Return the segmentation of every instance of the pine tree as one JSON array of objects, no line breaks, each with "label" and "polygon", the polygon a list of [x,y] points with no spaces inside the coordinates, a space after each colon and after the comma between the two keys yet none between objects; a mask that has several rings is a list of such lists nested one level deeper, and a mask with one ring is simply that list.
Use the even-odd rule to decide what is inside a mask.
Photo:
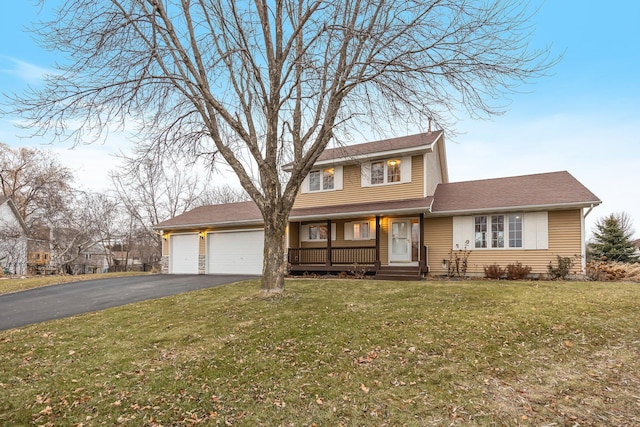
[{"label": "pine tree", "polygon": [[620,213],[613,213],[608,216],[601,218],[596,222],[594,233],[594,242],[591,243],[591,254],[594,259],[604,259],[608,261],[614,261],[628,263],[639,262],[638,256],[634,254],[635,250],[635,246],[632,240],[633,232],[630,218],[625,212]]}]

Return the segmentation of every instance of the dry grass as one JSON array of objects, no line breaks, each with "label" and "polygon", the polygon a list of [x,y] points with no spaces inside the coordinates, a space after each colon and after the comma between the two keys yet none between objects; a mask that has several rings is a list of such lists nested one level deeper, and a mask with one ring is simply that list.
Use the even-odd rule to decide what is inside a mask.
[{"label": "dry grass", "polygon": [[640,425],[640,285],[628,283],[556,282],[384,282],[349,280],[290,280],[284,294],[268,298],[260,298],[255,281],[180,295],[0,333],[0,425],[153,426],[218,425],[264,426],[440,426],[444,425],[521,426],[563,426]]},{"label": "dry grass", "polygon": [[40,287],[58,284],[74,282],[86,280],[95,280],[99,279],[138,275],[151,274],[144,272],[121,272],[119,273],[104,273],[85,275],[60,275],[40,276],[26,277],[0,276],[0,294],[15,292]]}]

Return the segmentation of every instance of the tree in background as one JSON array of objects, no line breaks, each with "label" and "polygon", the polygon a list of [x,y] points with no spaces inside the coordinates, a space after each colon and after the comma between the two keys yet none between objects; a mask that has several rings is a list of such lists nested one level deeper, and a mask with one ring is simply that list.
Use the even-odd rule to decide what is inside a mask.
[{"label": "tree in background", "polygon": [[634,254],[635,250],[635,246],[632,240],[634,232],[631,219],[627,213],[623,212],[621,213],[613,213],[605,217],[599,218],[595,225],[594,234],[594,240],[590,244],[590,251],[592,258],[597,260],[604,259],[611,261],[627,263],[638,262],[639,258]]},{"label": "tree in background", "polygon": [[67,168],[61,165],[53,154],[46,150],[26,148],[18,148],[14,149],[0,142],[0,195],[11,198],[23,219],[29,228],[36,226],[47,226],[51,212],[62,209],[70,202],[73,177],[72,172]]},{"label": "tree in background", "polygon": [[[286,267],[285,231],[294,200],[302,182],[329,141],[344,142],[352,131],[394,129],[401,123],[424,127],[432,119],[441,127],[462,108],[474,116],[488,116],[502,112],[501,99],[518,85],[543,75],[555,61],[549,59],[547,49],[533,50],[528,46],[531,34],[527,2],[520,0],[489,1],[447,0],[260,0],[239,2],[235,0],[67,0],[60,6],[54,20],[40,24],[37,32],[43,44],[66,55],[41,89],[37,88],[13,100],[13,113],[25,118],[28,128],[85,143],[88,136],[103,140],[109,125],[136,126],[146,148],[141,163],[173,153],[207,160],[212,168],[221,162],[231,168],[262,214],[265,231],[262,291],[282,292]],[[283,176],[281,165],[290,164],[290,176]]]}]

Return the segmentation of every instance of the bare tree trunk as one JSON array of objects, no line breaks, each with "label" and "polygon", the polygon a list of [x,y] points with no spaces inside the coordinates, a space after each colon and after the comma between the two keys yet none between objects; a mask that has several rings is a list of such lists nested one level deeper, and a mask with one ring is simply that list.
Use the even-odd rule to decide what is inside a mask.
[{"label": "bare tree trunk", "polygon": [[287,263],[286,256],[286,231],[288,215],[284,215],[277,209],[272,209],[264,214],[265,225],[264,230],[265,234],[264,239],[264,252],[263,272],[261,282],[261,291],[268,294],[273,293],[278,293],[284,291],[284,281]]}]

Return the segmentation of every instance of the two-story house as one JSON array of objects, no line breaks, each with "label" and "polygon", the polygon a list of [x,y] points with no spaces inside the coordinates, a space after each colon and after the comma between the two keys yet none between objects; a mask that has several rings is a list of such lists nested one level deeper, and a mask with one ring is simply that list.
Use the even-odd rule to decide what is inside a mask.
[{"label": "two-story house", "polygon": [[[453,251],[469,249],[467,273],[482,275],[484,265],[496,263],[503,266],[517,262],[531,266],[533,273],[544,273],[557,256],[584,256],[584,217],[601,201],[566,171],[466,182],[449,183],[444,136],[442,130],[427,133],[324,150],[303,183],[290,216],[287,236],[289,265],[292,272],[326,272],[368,270],[379,275],[398,274],[401,269],[416,278],[427,273],[447,274]],[[155,226],[163,234],[163,272],[203,274],[228,273],[261,274],[263,239],[262,218],[253,201],[200,207]]]}]

